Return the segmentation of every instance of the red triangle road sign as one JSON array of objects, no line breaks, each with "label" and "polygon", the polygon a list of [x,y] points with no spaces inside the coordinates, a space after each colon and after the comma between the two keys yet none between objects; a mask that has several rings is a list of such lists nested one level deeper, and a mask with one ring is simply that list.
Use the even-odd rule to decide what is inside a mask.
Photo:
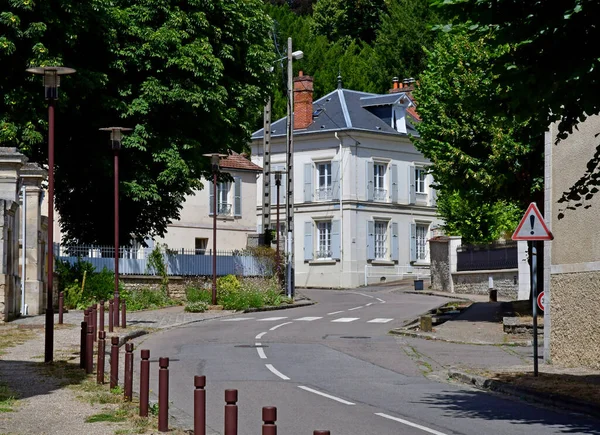
[{"label": "red triangle road sign", "polygon": [[512,236],[512,240],[523,240],[530,241],[549,240],[553,240],[554,237],[547,227],[541,214],[535,203],[532,202],[529,206],[524,215],[517,228]]}]

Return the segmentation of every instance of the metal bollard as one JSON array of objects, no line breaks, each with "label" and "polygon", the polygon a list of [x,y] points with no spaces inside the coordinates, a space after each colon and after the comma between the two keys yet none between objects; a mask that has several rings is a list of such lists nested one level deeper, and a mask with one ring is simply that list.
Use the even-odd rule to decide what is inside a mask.
[{"label": "metal bollard", "polygon": [[126,302],[124,299],[121,304],[121,326],[122,328],[126,328]]},{"label": "metal bollard", "polygon": [[263,422],[262,429],[262,435],[277,435],[277,428],[276,424],[277,415],[277,411],[276,407],[262,407],[262,418]]},{"label": "metal bollard", "polygon": [[[84,313],[84,317],[83,321],[89,324],[89,311],[86,307],[83,312]],[[87,334],[87,329],[86,332]]]},{"label": "metal bollard", "polygon": [[313,432],[313,435],[330,435],[330,431],[326,430],[317,430]]},{"label": "metal bollard", "polygon": [[148,417],[149,397],[149,369],[150,365],[149,361],[150,355],[150,351],[144,348],[141,352],[140,375],[140,411],[139,415],[142,417]]},{"label": "metal bollard", "polygon": [[235,389],[229,389],[225,391],[225,402],[226,402],[224,414],[224,422],[225,424],[224,435],[237,435],[238,413],[238,409],[236,404],[238,400],[238,391]]},{"label": "metal bollard", "polygon": [[169,358],[161,357],[159,360],[159,389],[158,396],[159,394],[158,405],[159,410],[158,423],[158,428],[159,432],[168,432],[168,420],[169,376],[168,365],[169,367]]},{"label": "metal bollard", "polygon": [[97,341],[98,321],[97,304],[93,304],[91,308],[91,310],[93,333],[94,341]]},{"label": "metal bollard", "polygon": [[97,367],[97,384],[104,384],[105,357],[105,344],[106,332],[102,330],[98,332],[98,344]]},{"label": "metal bollard", "polygon": [[93,371],[93,358],[94,344],[93,329],[92,325],[87,327],[86,346],[86,365],[85,369],[87,374],[91,374]]},{"label": "metal bollard", "polygon": [[62,292],[59,292],[59,301],[58,320],[58,324],[63,324],[63,319],[64,299],[64,292],[60,291]]},{"label": "metal bollard", "polygon": [[109,300],[109,305],[108,324],[109,332],[113,332],[113,324],[114,318],[113,314],[114,308],[114,302],[111,298],[111,300]]},{"label": "metal bollard", "polygon": [[120,325],[119,311],[120,307],[120,300],[118,296],[115,296],[114,299],[113,310],[114,322],[113,320],[114,326],[115,327],[119,327]]},{"label": "metal bollard", "polygon": [[86,360],[87,352],[86,354],[87,334],[87,321],[81,322],[80,346],[80,368],[85,369],[86,367]]},{"label": "metal bollard", "polygon": [[112,390],[118,386],[118,372],[119,364],[118,366],[119,350],[118,344],[119,342],[119,338],[114,336],[111,339],[111,355],[110,368],[111,366],[110,375],[110,389]]},{"label": "metal bollard", "polygon": [[105,304],[103,300],[101,300],[99,304],[99,329],[100,331],[104,331],[105,316]]},{"label": "metal bollard", "polygon": [[124,398],[127,402],[132,400],[133,369],[133,343],[127,343],[126,346],[125,362],[124,385]]},{"label": "metal bollard", "polygon": [[204,388],[206,385],[206,376],[194,376],[194,383],[195,387],[194,396],[194,435],[205,435],[206,421],[206,392]]}]

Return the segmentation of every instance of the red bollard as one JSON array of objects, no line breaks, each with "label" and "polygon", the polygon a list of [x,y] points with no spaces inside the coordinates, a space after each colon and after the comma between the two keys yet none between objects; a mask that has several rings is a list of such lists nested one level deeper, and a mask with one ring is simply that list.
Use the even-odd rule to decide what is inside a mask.
[{"label": "red bollard", "polygon": [[64,292],[59,292],[59,301],[58,320],[58,324],[63,324],[63,319],[64,299]]},{"label": "red bollard", "polygon": [[313,435],[330,435],[330,431],[326,430],[317,430],[313,432]]},{"label": "red bollard", "polygon": [[80,347],[80,368],[85,369],[86,367],[86,360],[87,354],[86,350],[87,338],[87,321],[82,321],[81,324]]},{"label": "red bollard", "polygon": [[122,305],[121,310],[121,326],[122,328],[126,328],[126,302],[124,299],[121,304]]},{"label": "red bollard", "polygon": [[194,435],[205,435],[206,421],[206,392],[204,388],[206,385],[206,376],[194,376],[194,383],[195,387],[194,396]]},{"label": "red bollard", "polygon": [[120,307],[120,300],[118,296],[115,296],[113,305],[114,327],[119,327],[120,325],[119,311]]},{"label": "red bollard", "polygon": [[225,400],[226,402],[224,414],[224,422],[225,424],[224,435],[237,435],[238,431],[237,429],[238,421],[238,409],[236,404],[238,400],[238,391],[235,389],[229,389],[225,391]]},{"label": "red bollard", "polygon": [[102,330],[98,332],[98,344],[97,367],[97,384],[104,384],[105,357],[105,344],[106,332]]},{"label": "red bollard", "polygon": [[103,300],[101,300],[99,304],[99,328],[97,328],[101,331],[104,331],[105,311],[105,304]]},{"label": "red bollard", "polygon": [[118,344],[119,342],[119,338],[114,336],[111,339],[111,355],[110,368],[111,366],[110,375],[110,389],[112,390],[118,386],[118,372],[119,364],[118,366],[119,350]]},{"label": "red bollard", "polygon": [[168,432],[168,418],[169,376],[168,365],[169,367],[169,358],[161,357],[159,360],[159,389],[158,396],[159,394],[158,405],[159,410],[158,423],[158,430],[161,432]]},{"label": "red bollard", "polygon": [[140,375],[140,411],[139,415],[142,417],[148,417],[149,397],[149,369],[150,365],[149,361],[150,355],[150,351],[144,348],[141,352]]},{"label": "red bollard", "polygon": [[109,332],[113,332],[113,324],[114,318],[113,314],[114,308],[114,302],[111,298],[111,300],[109,300],[109,309],[108,322]]},{"label": "red bollard", "polygon": [[[88,324],[90,324],[89,319],[89,309],[85,308],[87,309],[84,309],[84,317],[83,321],[87,323]],[[87,329],[86,332],[87,334]]]},{"label": "red bollard", "polygon": [[124,398],[127,402],[132,400],[133,369],[133,343],[127,343],[126,346],[125,362],[124,385]]},{"label": "red bollard", "polygon": [[91,308],[91,310],[93,333],[94,341],[97,341],[98,321],[97,304],[93,304]]},{"label": "red bollard", "polygon": [[93,356],[94,344],[93,329],[92,325],[87,327],[86,346],[86,373],[90,375],[93,371]]},{"label": "red bollard", "polygon": [[262,429],[262,435],[277,435],[277,428],[276,424],[277,415],[277,411],[276,407],[262,407],[262,418],[263,422]]}]

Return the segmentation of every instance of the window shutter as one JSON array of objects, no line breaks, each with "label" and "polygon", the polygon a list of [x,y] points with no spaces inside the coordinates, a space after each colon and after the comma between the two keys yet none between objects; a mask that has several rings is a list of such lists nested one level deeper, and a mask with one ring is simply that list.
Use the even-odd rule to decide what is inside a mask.
[{"label": "window shutter", "polygon": [[374,221],[367,221],[367,260],[373,260],[375,257],[375,244],[374,225]]},{"label": "window shutter", "polygon": [[392,203],[397,203],[398,201],[398,165],[392,163],[391,168],[391,174],[390,178],[391,184],[390,182],[391,199]]},{"label": "window shutter", "polygon": [[262,234],[263,230],[262,223],[258,223],[257,226],[257,234]]},{"label": "window shutter", "polygon": [[437,205],[437,192],[435,188],[430,185],[429,189],[431,201],[430,203],[432,207],[436,207]]},{"label": "window shutter", "polygon": [[339,184],[340,176],[340,162],[336,160],[331,162],[332,180],[332,200],[340,200],[340,182]]},{"label": "window shutter", "polygon": [[398,230],[398,223],[394,222],[392,222],[391,227],[391,233],[392,237],[391,244],[391,260],[394,261],[399,261],[399,253]]},{"label": "window shutter", "polygon": [[374,163],[370,161],[367,161],[367,169],[366,173],[367,181],[366,186],[367,184],[367,200],[369,201],[373,201],[374,195]]},{"label": "window shutter", "polygon": [[234,180],[234,217],[241,217],[242,213],[242,196],[241,198],[242,182],[241,177],[235,177]]},{"label": "window shutter", "polygon": [[306,261],[313,260],[313,253],[314,249],[313,244],[313,233],[314,225],[312,221],[306,221],[304,227],[304,260]]},{"label": "window shutter", "polygon": [[306,163],[304,166],[304,202],[312,202],[313,196],[314,195],[313,188],[313,163]]},{"label": "window shutter", "polygon": [[416,224],[411,222],[410,227],[410,261],[414,263],[417,259],[416,232]]},{"label": "window shutter", "polygon": [[416,204],[416,180],[415,167],[416,166],[412,165],[409,168],[409,204],[413,205]]},{"label": "window shutter", "polygon": [[209,193],[209,216],[215,215],[214,214],[214,185],[212,181],[209,181],[208,185]]},{"label": "window shutter", "polygon": [[336,260],[341,260],[341,224],[340,220],[333,220],[331,227],[331,244],[332,258]]}]

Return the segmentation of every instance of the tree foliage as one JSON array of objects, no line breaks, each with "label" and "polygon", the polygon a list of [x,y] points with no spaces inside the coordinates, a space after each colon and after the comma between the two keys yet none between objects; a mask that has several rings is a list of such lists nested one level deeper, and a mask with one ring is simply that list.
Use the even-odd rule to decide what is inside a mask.
[{"label": "tree foliage", "polygon": [[0,61],[4,69],[0,81],[0,143],[18,147],[34,161],[45,161],[47,117],[40,78],[27,77],[24,71],[29,66],[60,64],[78,69],[76,75],[62,80],[56,120],[56,205],[61,217],[61,227],[67,242],[108,243],[112,240],[112,158],[107,133],[97,131],[101,127],[120,125],[136,128],[124,140],[121,155],[121,240],[163,235],[169,222],[177,218],[185,195],[201,186],[199,180],[209,167],[202,153],[240,150],[247,140],[267,93],[270,77],[266,71],[274,57],[269,32],[271,24],[260,0],[188,0],[183,2],[172,0],[73,0],[50,1],[15,0],[2,2],[0,17]]}]

